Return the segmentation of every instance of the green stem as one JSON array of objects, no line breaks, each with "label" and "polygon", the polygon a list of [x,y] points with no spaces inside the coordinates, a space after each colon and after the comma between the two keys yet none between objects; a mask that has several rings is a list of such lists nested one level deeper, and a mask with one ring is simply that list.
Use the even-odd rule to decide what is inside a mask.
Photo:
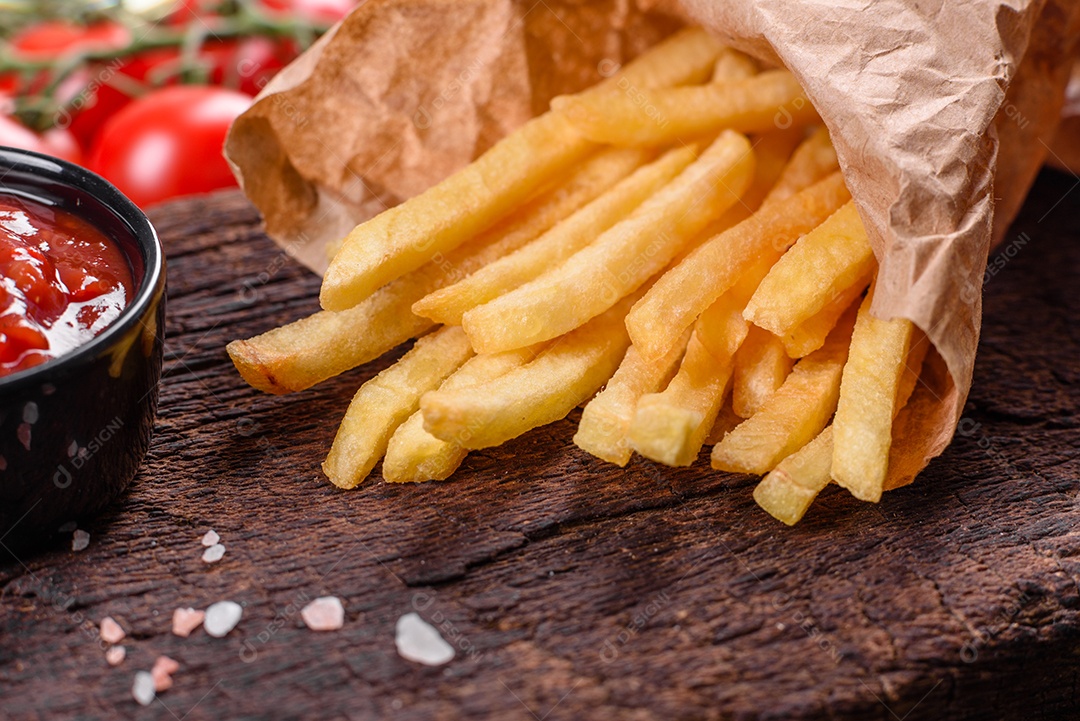
[{"label": "green stem", "polygon": [[27,60],[13,55],[10,50],[0,54],[0,74],[18,74],[24,87],[28,87],[34,76],[46,72],[50,81],[34,98],[20,97],[18,114],[30,121],[28,125],[37,130],[45,130],[62,106],[52,100],[60,86],[79,69],[91,65],[126,59],[148,51],[175,48],[180,50],[180,64],[176,75],[187,81],[205,81],[207,70],[200,61],[199,52],[207,41],[225,41],[258,36],[299,40],[303,49],[330,27],[325,25],[315,25],[291,18],[279,19],[263,13],[246,2],[241,2],[233,16],[195,21],[182,30],[151,30],[122,48],[76,53],[65,57],[58,63],[54,60]]}]

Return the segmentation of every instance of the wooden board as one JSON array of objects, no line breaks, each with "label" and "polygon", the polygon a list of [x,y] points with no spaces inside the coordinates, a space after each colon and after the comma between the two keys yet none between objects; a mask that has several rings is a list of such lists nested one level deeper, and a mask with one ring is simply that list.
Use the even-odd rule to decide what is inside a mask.
[{"label": "wooden board", "polygon": [[[1080,549],[1079,324],[1080,219],[1073,177],[1044,173],[987,278],[985,329],[963,435],[910,487],[888,494],[880,505],[864,505],[833,488],[794,530],[783,527],[754,507],[751,478],[711,472],[705,462],[677,471],[635,461],[624,471],[589,458],[571,444],[573,417],[497,449],[472,454],[453,482],[399,487],[371,480],[352,493],[332,489],[318,469],[353,390],[388,362],[386,358],[298,396],[272,397],[250,390],[233,371],[223,345],[316,310],[318,279],[289,261],[260,231],[255,212],[235,193],[175,203],[152,213],[169,255],[170,316],[160,418],[149,459],[121,504],[89,525],[90,548],[73,554],[65,538],[37,556],[0,560],[0,718],[443,718],[558,719],[597,718],[1073,718],[1077,710]],[[460,653],[441,669],[418,666],[396,655],[393,628],[400,615],[415,610],[438,626]],[[245,605],[241,624],[225,639],[171,636],[170,614],[178,606],[204,607],[223,598]],[[145,710],[130,695],[133,676],[163,653],[181,663],[173,687]],[[347,624],[338,632],[314,633],[302,625],[298,608],[324,593],[342,598]],[[126,662],[108,668],[95,624],[110,614],[129,631]],[[218,564],[203,564],[199,538],[213,527],[228,549]]]}]

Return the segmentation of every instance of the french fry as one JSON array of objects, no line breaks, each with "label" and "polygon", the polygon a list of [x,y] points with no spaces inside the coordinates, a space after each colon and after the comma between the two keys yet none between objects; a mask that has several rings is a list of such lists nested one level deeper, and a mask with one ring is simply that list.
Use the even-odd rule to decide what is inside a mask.
[{"label": "french fry", "polygon": [[743,418],[748,418],[755,414],[783,383],[792,368],[792,360],[787,354],[781,340],[774,335],[756,326],[751,326],[746,338],[735,355],[732,394],[732,404],[734,412]]},{"label": "french fry", "polygon": [[[831,480],[833,448],[833,426],[829,425],[810,443],[786,458],[758,484],[753,494],[757,503],[772,516],[790,526],[798,522],[805,514],[812,502]],[[913,343],[898,390],[894,424],[900,411],[907,403],[918,381],[920,370],[929,345],[923,336],[920,341]]]},{"label": "french fry", "polygon": [[838,171],[786,200],[766,205],[744,221],[711,239],[688,254],[685,259],[662,276],[627,317],[627,326],[633,342],[648,357],[657,357],[665,353],[688,326],[713,302],[734,284],[750,264],[770,254],[775,258],[802,234],[817,226],[851,197]]},{"label": "french fry", "polygon": [[816,497],[830,482],[831,464],[833,449],[833,426],[829,425],[809,443],[785,458],[759,482],[753,493],[754,500],[773,517],[790,526],[796,524],[804,515]]},{"label": "french fry", "polygon": [[[754,167],[754,157],[746,137],[726,130],[699,158],[671,182],[637,208],[635,212],[553,270],[516,289],[465,313],[461,322],[478,353],[487,353],[521,347],[562,335],[612,307],[663,268],[712,220],[734,204],[750,182]],[[664,354],[675,342],[677,336],[667,343],[662,352],[650,352],[651,359]]]},{"label": "french fry", "polygon": [[841,376],[847,356],[854,318],[854,313],[848,313],[835,328],[822,348],[798,362],[781,387],[766,402],[759,412],[747,419],[726,436],[712,451],[712,467],[720,470],[745,473],[763,474],[773,469],[780,461],[800,448],[821,432],[836,408]]},{"label": "french fry", "polygon": [[451,251],[469,238],[486,229],[507,215],[544,185],[587,155],[595,146],[580,136],[562,115],[549,113],[533,119],[497,143],[473,163],[458,171],[442,182],[359,225],[350,232],[325,272],[320,294],[321,306],[327,310],[343,310],[359,303],[387,283],[431,260],[433,256]]},{"label": "french fry", "polygon": [[763,204],[769,204],[785,200],[831,174],[839,170],[838,160],[826,127],[820,127],[795,149],[783,171],[765,198]]},{"label": "french fry", "polygon": [[680,30],[648,49],[609,78],[579,94],[590,97],[613,93],[628,85],[646,88],[653,88],[702,83],[713,74],[718,57],[729,50],[706,31],[699,27],[689,27]]},{"label": "french fry", "polygon": [[817,227],[798,240],[771,269],[750,300],[745,313],[746,319],[778,336],[783,336],[822,309],[841,292],[869,273],[876,262],[861,219],[853,201],[849,201]]},{"label": "french fry", "polygon": [[819,121],[819,117],[793,76],[787,70],[770,70],[743,80],[702,85],[652,89],[637,88],[636,92],[603,96],[564,96],[553,99],[551,106],[555,111],[568,117],[579,132],[593,142],[635,146],[660,145],[696,139],[725,128],[745,133],[764,132],[780,127],[803,126]]},{"label": "french fry", "polygon": [[839,293],[814,315],[804,321],[783,336],[782,341],[789,358],[800,358],[808,355],[822,346],[827,336],[844,312],[867,288],[872,278],[873,270]]},{"label": "french fry", "polygon": [[388,286],[354,308],[339,312],[322,311],[248,339],[231,341],[226,347],[228,354],[244,380],[256,389],[273,394],[283,394],[300,391],[380,356],[400,344],[427,331],[435,324],[409,312],[410,294],[420,296],[426,286],[398,281],[395,288]]},{"label": "french fry", "polygon": [[497,446],[534,428],[563,418],[575,407],[593,395],[614,373],[629,344],[623,321],[626,312],[635,296],[631,296],[559,340],[530,363],[484,384],[453,390],[437,390],[425,394],[421,400],[425,430],[440,439],[458,443],[469,450]]},{"label": "french fry", "polygon": [[719,83],[743,80],[757,75],[759,70],[756,62],[750,56],[731,48],[724,48],[720,53],[715,62],[711,79],[712,83]]},{"label": "french fry", "polygon": [[839,400],[834,421],[834,443],[832,463],[832,479],[861,500],[875,502],[880,500],[888,467],[892,424],[898,398],[898,392],[915,326],[905,319],[880,320],[869,313],[875,291],[872,286],[860,308],[852,339],[849,359],[843,371]]},{"label": "french fry", "polygon": [[684,147],[670,151],[658,160],[637,170],[593,201],[522,248],[480,269],[455,284],[442,288],[417,301],[412,308],[414,313],[442,323],[460,324],[464,313],[532,280],[561,263],[594,240],[610,227],[633,212],[641,203],[678,174],[695,159],[693,149]]},{"label": "french fry", "polygon": [[386,450],[389,439],[400,424],[416,411],[422,394],[436,387],[473,354],[465,334],[458,327],[444,327],[418,340],[412,349],[394,364],[363,384],[354,396],[342,421],[326,460],[322,466],[324,472],[334,485],[344,489],[354,488],[367,476]]},{"label": "french fry", "polygon": [[381,288],[358,305],[343,311],[322,311],[250,339],[231,342],[226,349],[243,378],[256,389],[278,394],[300,391],[378,357],[398,345],[432,328],[434,323],[411,312],[411,306],[429,293],[463,278],[525,245],[615,184],[647,158],[640,151],[615,149],[599,153],[570,175],[563,185],[541,196],[509,218],[452,251],[435,256],[432,261]]},{"label": "french fry", "polygon": [[573,440],[576,445],[592,455],[620,466],[625,466],[633,453],[626,435],[638,402],[643,395],[661,390],[667,385],[678,369],[689,335],[688,330],[683,342],[672,349],[667,355],[652,361],[644,359],[633,346],[628,349],[617,370],[601,392],[586,405]]},{"label": "french fry", "polygon": [[741,304],[728,302],[722,298],[702,314],[696,323],[677,373],[662,392],[643,395],[639,400],[627,435],[631,447],[644,457],[671,466],[687,466],[693,463],[714,423],[730,385],[734,353],[745,334],[745,322],[741,317]]},{"label": "french fry", "polygon": [[[424,264],[440,253],[446,253],[498,221],[541,187],[580,160],[597,146],[583,138],[561,113],[549,112],[525,123],[469,165],[428,190],[354,228],[335,255],[324,276],[319,300],[325,310],[342,310],[354,306],[388,282]],[[722,47],[699,27],[681,32],[642,54],[613,77],[581,93],[586,97],[604,98],[619,93],[619,83],[646,88],[703,80],[711,71]]]},{"label": "french fry", "polygon": [[[383,478],[389,482],[419,482],[431,480],[445,480],[457,469],[468,453],[459,443],[436,438],[423,429],[423,413],[417,410],[391,435],[382,467]],[[438,389],[449,390],[469,387],[491,381],[531,361],[543,350],[544,346],[535,346],[497,354],[473,356],[444,381]]]}]

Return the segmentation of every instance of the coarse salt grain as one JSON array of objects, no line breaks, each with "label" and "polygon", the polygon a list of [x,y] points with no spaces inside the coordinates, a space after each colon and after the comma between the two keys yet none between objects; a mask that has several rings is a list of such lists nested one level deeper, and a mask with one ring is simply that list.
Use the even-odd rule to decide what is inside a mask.
[{"label": "coarse salt grain", "polygon": [[213,546],[219,542],[220,536],[212,529],[205,533],[201,540],[202,545],[206,547]]},{"label": "coarse salt grain", "polygon": [[203,627],[210,636],[218,638],[225,636],[236,626],[242,616],[243,610],[239,604],[231,601],[219,601],[206,609]]},{"label": "coarse salt grain", "polygon": [[172,674],[176,673],[179,669],[179,663],[169,657],[163,655],[157,658],[151,670],[150,674],[154,681],[154,685],[156,692],[160,693],[171,688],[173,684]]},{"label": "coarse salt grain", "polygon": [[396,625],[395,643],[399,654],[405,659],[427,665],[435,666],[447,663],[456,656],[454,648],[444,640],[436,629],[425,621],[414,611],[401,616]]},{"label": "coarse salt grain", "polygon": [[151,674],[145,671],[139,671],[135,675],[132,691],[132,695],[139,704],[143,706],[148,706],[154,699],[156,695],[154,687],[154,680]]},{"label": "coarse salt grain", "polygon": [[126,648],[123,646],[112,646],[105,652],[105,659],[110,666],[116,666],[123,662],[126,657]]},{"label": "coarse salt grain", "polygon": [[203,624],[206,612],[188,607],[189,608],[178,608],[174,610],[172,622],[172,633],[177,636],[182,637],[189,637],[190,633]]},{"label": "coarse salt grain", "polygon": [[215,544],[205,549],[201,559],[206,563],[214,563],[220,560],[225,555],[225,546],[221,544]]},{"label": "coarse salt grain", "polygon": [[320,631],[330,631],[342,628],[344,621],[344,608],[339,598],[332,596],[316,598],[301,610],[301,616],[304,622],[311,630]]},{"label": "coarse salt grain", "polygon": [[99,633],[102,640],[110,644],[117,644],[125,638],[126,634],[122,627],[113,619],[107,616],[101,620]]},{"label": "coarse salt grain", "polygon": [[77,552],[85,549],[88,547],[90,540],[90,534],[82,529],[77,529],[73,532],[72,545],[72,550]]}]

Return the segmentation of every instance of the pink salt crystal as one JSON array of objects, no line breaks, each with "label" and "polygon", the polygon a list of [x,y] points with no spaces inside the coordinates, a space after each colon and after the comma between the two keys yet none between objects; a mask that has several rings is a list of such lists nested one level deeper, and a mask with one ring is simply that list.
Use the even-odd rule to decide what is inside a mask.
[{"label": "pink salt crystal", "polygon": [[123,640],[126,635],[123,629],[115,620],[110,617],[104,617],[100,624],[100,635],[101,639],[110,644],[116,644]]},{"label": "pink salt crystal", "polygon": [[201,542],[204,547],[209,547],[219,543],[220,537],[212,528],[202,537]]},{"label": "pink salt crystal", "polygon": [[179,663],[173,659],[167,656],[161,655],[155,661],[154,665],[151,670],[151,673],[159,672],[167,675],[171,675],[177,672],[180,667]]},{"label": "pink salt crystal", "polygon": [[105,652],[105,659],[110,666],[116,666],[123,662],[126,657],[126,649],[122,646],[112,646]]},{"label": "pink salt crystal", "polygon": [[342,628],[344,620],[344,611],[342,603],[337,597],[331,596],[316,598],[301,610],[301,615],[304,622],[311,630],[320,631],[330,631]]},{"label": "pink salt crystal", "polygon": [[153,680],[155,691],[159,693],[169,689],[173,686],[172,674],[179,670],[179,664],[174,660],[166,656],[159,656],[156,660],[151,670],[150,674]]},{"label": "pink salt crystal", "polygon": [[205,616],[205,612],[201,610],[197,610],[190,608],[179,608],[175,609],[173,614],[172,629],[173,634],[180,637],[188,637],[192,631],[199,627],[203,623]]}]

